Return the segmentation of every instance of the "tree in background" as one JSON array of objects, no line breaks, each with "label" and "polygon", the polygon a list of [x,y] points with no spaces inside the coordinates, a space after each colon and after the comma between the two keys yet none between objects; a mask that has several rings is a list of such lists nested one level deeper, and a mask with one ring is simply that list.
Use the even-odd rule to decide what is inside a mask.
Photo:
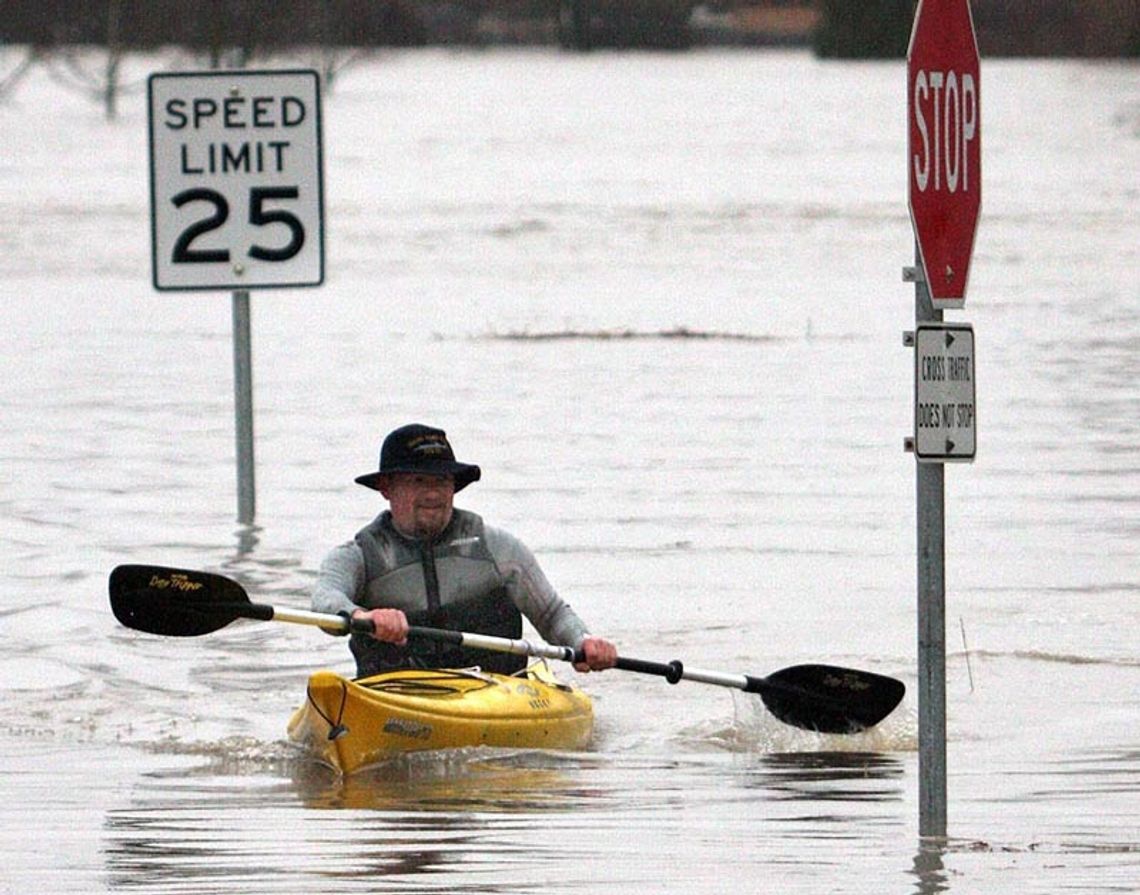
[{"label": "tree in background", "polygon": [[1079,0],[989,0],[974,3],[974,19],[982,55],[1113,57],[1140,55],[1140,4],[1135,0]]},{"label": "tree in background", "polygon": [[7,96],[12,93],[19,82],[37,60],[39,51],[33,46],[11,47],[0,45],[0,103]]},{"label": "tree in background", "polygon": [[200,0],[194,3],[174,0],[4,0],[4,13],[0,18],[0,48],[8,44],[25,48],[17,53],[6,52],[0,58],[0,96],[10,91],[33,63],[42,62],[55,80],[101,103],[109,120],[115,117],[120,96],[143,85],[123,78],[123,61],[128,53],[176,47],[194,58],[191,68],[244,68],[256,60],[281,56],[305,58],[321,71],[325,90],[340,71],[378,46],[424,45],[427,36],[407,0]]},{"label": "tree in background", "polygon": [[[103,4],[84,4],[71,21],[57,23],[55,49],[43,55],[50,73],[57,81],[102,103],[107,120],[113,120],[116,116],[119,97],[125,91],[139,88],[139,84],[127,85],[121,79],[121,68],[126,49],[122,36],[123,14],[123,0],[104,0]],[[70,38],[92,33],[102,36],[94,47],[75,44]]]},{"label": "tree in background", "polygon": [[916,6],[914,0],[819,0],[821,18],[813,42],[815,53],[822,58],[868,59],[905,57]]}]

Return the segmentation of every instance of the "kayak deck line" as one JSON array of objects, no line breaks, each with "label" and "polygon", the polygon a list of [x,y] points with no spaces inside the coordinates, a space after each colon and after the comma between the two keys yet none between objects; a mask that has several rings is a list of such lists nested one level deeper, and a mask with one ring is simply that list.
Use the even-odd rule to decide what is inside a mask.
[{"label": "kayak deck line", "polygon": [[[384,677],[380,680],[375,677],[358,679],[352,682],[371,691],[404,695],[431,696],[462,695],[463,689],[435,682],[425,676],[413,679]],[[306,697],[312,707],[330,726],[328,740],[335,740],[349,732],[342,722],[344,710],[348,697],[348,679],[341,681],[342,698],[335,720],[325,716],[320,705],[313,697],[311,684],[306,687]],[[478,677],[485,681],[487,686],[493,686],[495,682],[492,678],[482,675],[478,667],[468,669],[440,669],[431,671],[442,681],[460,676],[465,678]],[[408,734],[408,725],[399,724],[397,719],[392,719],[385,729],[397,734],[418,736],[424,728],[417,728],[417,734]]]}]

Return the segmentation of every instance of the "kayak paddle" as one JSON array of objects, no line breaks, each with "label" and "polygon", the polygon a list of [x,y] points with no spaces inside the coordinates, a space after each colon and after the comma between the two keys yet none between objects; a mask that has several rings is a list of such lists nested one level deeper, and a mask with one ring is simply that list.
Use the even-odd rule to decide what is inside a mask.
[{"label": "kayak paddle", "polygon": [[[223,628],[239,618],[311,625],[336,633],[372,633],[372,624],[367,620],[301,610],[284,610],[265,604],[253,603],[240,583],[217,574],[145,565],[120,565],[111,572],[109,583],[110,600],[114,616],[128,628],[166,636],[200,636]],[[687,668],[679,661],[660,663],[619,656],[617,669],[664,677],[670,684],[685,680],[738,689],[759,695],[767,709],[780,721],[799,728],[827,733],[855,733],[878,724],[898,706],[906,690],[902,681],[862,670],[819,664],[791,666],[764,677]],[[430,639],[478,649],[572,662],[583,658],[570,647],[440,629],[412,626],[407,636],[412,639]]]}]

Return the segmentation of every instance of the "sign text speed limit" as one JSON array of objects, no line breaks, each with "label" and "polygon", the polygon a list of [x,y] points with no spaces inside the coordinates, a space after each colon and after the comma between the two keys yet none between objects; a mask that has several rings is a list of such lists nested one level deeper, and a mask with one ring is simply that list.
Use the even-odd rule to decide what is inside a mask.
[{"label": "sign text speed limit", "polygon": [[319,84],[317,73],[307,71],[254,71],[154,74],[148,81],[152,226],[152,265],[155,288],[162,290],[195,289],[236,289],[319,285],[324,278],[323,189]]}]

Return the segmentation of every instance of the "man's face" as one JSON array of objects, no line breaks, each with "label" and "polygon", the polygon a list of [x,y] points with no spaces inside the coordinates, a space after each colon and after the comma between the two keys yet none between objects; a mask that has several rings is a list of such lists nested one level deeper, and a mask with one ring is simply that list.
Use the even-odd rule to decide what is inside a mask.
[{"label": "man's face", "polygon": [[397,528],[406,534],[425,539],[430,539],[442,532],[452,517],[454,490],[454,479],[450,476],[439,476],[409,473],[395,473],[385,476],[380,483],[380,491],[389,502],[393,521]]}]

